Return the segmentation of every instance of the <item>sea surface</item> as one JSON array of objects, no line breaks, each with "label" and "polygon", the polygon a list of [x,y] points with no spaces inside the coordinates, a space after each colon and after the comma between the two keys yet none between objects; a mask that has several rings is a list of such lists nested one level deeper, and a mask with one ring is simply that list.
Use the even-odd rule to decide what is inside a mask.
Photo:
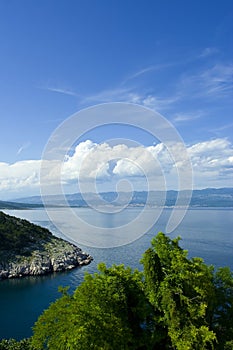
[{"label": "sea surface", "polygon": [[[21,279],[4,280],[0,282],[0,338],[12,338],[21,339],[32,335],[32,328],[39,315],[54,301],[59,297],[58,286],[70,286],[71,293],[82,282],[85,272],[91,273],[96,272],[98,263],[103,261],[109,266],[114,263],[127,265],[136,268],[142,269],[140,261],[142,254],[150,245],[151,238],[159,231],[166,232],[166,225],[172,209],[164,209],[154,226],[148,230],[143,230],[144,235],[128,244],[112,248],[94,248],[79,244],[81,248],[91,254],[95,260],[90,265],[67,272],[40,277],[28,277]],[[169,236],[173,238],[179,235],[182,239],[180,243],[183,248],[188,250],[190,257],[201,256],[207,264],[211,264],[216,267],[223,266],[230,266],[233,271],[233,210],[225,208],[200,208],[198,209],[189,209],[181,223]],[[121,215],[117,213],[100,215],[89,208],[75,208],[76,213],[84,220],[88,220],[105,228],[124,225],[128,218],[135,218],[142,208],[127,208]],[[5,213],[29,220],[37,224],[48,228],[56,235],[64,238],[61,233],[50,221],[44,209],[34,210],[4,210]],[[155,209],[149,208],[147,215],[155,215]],[[58,214],[62,219],[62,209]],[[81,232],[82,226],[76,228]],[[141,223],[146,226],[146,221]],[[66,222],[66,226],[70,224]]]}]

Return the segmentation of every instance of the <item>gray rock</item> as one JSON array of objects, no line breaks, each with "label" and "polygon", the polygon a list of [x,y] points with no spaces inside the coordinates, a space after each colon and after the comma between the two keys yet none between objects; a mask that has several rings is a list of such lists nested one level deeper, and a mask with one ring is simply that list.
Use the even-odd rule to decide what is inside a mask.
[{"label": "gray rock", "polygon": [[50,273],[68,270],[70,270],[76,267],[86,265],[90,263],[93,259],[90,255],[84,252],[78,247],[72,244],[61,239],[58,239],[55,237],[49,241],[43,243],[43,249],[41,249],[41,241],[40,244],[40,249],[35,249],[31,251],[29,256],[17,255],[5,261],[0,261],[0,279],[13,278],[19,278],[25,276],[31,276],[44,275]]}]

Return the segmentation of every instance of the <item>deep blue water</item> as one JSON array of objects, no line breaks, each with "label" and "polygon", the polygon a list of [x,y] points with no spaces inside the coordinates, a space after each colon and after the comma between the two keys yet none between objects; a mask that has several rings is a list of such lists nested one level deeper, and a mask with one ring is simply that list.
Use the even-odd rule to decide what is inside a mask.
[{"label": "deep blue water", "polygon": [[[32,277],[20,279],[0,281],[0,338],[8,338],[13,337],[17,339],[30,336],[32,333],[31,328],[38,317],[59,295],[57,291],[59,286],[70,286],[71,292],[82,282],[85,270],[91,273],[96,271],[98,262],[104,261],[107,265],[123,263],[132,267],[142,269],[139,261],[143,252],[149,247],[151,238],[159,231],[165,232],[166,224],[172,209],[165,209],[154,227],[141,237],[132,243],[122,246],[114,248],[93,248],[80,245],[81,248],[88,252],[94,257],[94,261],[89,265],[85,267],[64,273],[59,273],[42,277]],[[212,264],[217,267],[222,266],[229,266],[233,269],[233,209],[209,208],[203,208],[201,209],[192,209],[188,210],[185,217],[181,223],[170,236],[172,238],[178,235],[182,236],[181,246],[189,251],[189,256],[199,256],[203,258],[207,264]],[[91,218],[92,222],[101,222],[106,227],[119,225],[119,220],[125,220],[125,217],[132,217],[138,214],[139,208],[131,208],[126,210],[123,216],[113,214],[109,223],[109,215],[95,216],[91,210],[82,208],[74,210],[78,210],[83,219]],[[44,210],[40,209],[38,210],[16,211],[4,211],[8,214],[28,219],[33,222],[49,228],[54,234],[59,235],[57,229],[50,223]],[[149,209],[152,215],[154,209]]]}]

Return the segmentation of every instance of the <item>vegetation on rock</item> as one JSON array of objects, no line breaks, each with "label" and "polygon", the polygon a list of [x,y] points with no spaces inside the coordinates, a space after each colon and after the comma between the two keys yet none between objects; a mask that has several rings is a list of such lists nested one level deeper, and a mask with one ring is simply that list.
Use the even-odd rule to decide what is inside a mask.
[{"label": "vegetation on rock", "polygon": [[1,244],[0,251],[13,251],[13,253],[20,253],[24,254],[25,247],[33,247],[34,243],[38,245],[38,242],[48,241],[52,239],[52,235],[48,229],[40,227],[40,226],[33,224],[26,220],[7,215],[0,211],[0,236]]},{"label": "vegetation on rock", "polygon": [[48,273],[69,269],[89,263],[92,259],[91,256],[81,251],[81,249],[70,243],[60,238],[53,236],[51,232],[45,228],[40,227],[25,220],[10,216],[0,212],[0,239],[1,243],[0,250],[0,279],[7,278],[20,277],[30,275],[42,275]]}]

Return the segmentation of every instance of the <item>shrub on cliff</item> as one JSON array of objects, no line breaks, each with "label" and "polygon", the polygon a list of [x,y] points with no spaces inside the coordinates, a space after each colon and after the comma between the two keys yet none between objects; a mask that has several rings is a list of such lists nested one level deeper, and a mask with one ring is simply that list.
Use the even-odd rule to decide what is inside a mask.
[{"label": "shrub on cliff", "polygon": [[0,254],[2,252],[21,253],[22,249],[24,251],[26,247],[29,247],[34,244],[38,244],[42,241],[48,241],[51,239],[52,235],[48,229],[40,227],[40,226],[33,224],[26,220],[17,218],[6,214],[0,211],[0,239],[1,243],[0,250]]}]

